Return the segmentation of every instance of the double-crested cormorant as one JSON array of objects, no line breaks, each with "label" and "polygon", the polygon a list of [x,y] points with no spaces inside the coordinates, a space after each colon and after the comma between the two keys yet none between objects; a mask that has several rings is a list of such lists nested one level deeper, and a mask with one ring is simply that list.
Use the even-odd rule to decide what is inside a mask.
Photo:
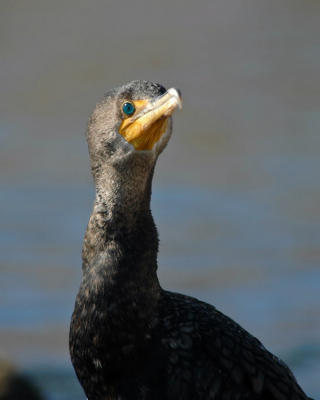
[{"label": "double-crested cormorant", "polygon": [[191,297],[166,291],[161,288],[157,276],[158,233],[150,210],[151,184],[156,160],[171,136],[171,115],[176,107],[181,104],[180,93],[175,89],[166,90],[163,86],[146,81],[134,81],[106,93],[105,97],[96,107],[89,122],[87,136],[92,171],[96,188],[96,197],[83,244],[83,277],[76,301],[70,329],[70,346],[71,358],[77,375],[89,400],[166,399],[200,400],[215,399],[223,400],[230,399],[299,400],[308,399],[285,364],[265,349],[261,343],[232,320],[210,305]]}]

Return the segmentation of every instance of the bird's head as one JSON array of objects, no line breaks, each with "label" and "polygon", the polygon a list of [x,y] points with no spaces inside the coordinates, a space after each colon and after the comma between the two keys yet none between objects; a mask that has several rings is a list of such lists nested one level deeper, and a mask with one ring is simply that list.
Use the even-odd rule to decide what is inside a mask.
[{"label": "bird's head", "polygon": [[121,170],[136,167],[152,168],[158,156],[166,145],[170,137],[172,129],[171,115],[177,106],[181,107],[181,97],[179,92],[175,89],[166,90],[162,85],[146,81],[140,81],[136,80],[107,92],[104,98],[96,107],[90,119],[87,136],[92,168],[94,176],[103,165]]}]

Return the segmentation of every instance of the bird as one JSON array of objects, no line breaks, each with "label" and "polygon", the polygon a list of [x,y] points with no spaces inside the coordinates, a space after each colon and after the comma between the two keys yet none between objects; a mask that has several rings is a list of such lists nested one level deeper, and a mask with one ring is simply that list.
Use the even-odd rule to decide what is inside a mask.
[{"label": "bird", "polygon": [[96,190],[92,213],[87,226],[82,249],[82,278],[70,324],[69,343],[71,361],[88,400],[254,400],[303,400],[308,398],[285,363],[266,349],[259,340],[213,306],[189,296],[164,290],[160,285],[157,274],[158,233],[150,208],[152,181],[156,161],[168,142],[172,132],[172,113],[182,105],[181,92],[174,88],[166,89],[160,84],[142,80],[135,80],[107,92],[95,108],[89,120],[87,131],[87,139],[92,174]]}]

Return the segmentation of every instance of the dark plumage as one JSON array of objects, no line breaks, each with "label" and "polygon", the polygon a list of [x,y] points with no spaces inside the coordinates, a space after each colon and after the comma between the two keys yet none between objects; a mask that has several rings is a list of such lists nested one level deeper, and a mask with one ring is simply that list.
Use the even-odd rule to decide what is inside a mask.
[{"label": "dark plumage", "polygon": [[300,400],[307,398],[286,365],[266,350],[258,340],[212,306],[187,296],[166,291],[160,287],[156,273],[157,267],[158,235],[150,210],[151,184],[156,159],[165,146],[171,134],[171,114],[179,102],[177,93],[173,88],[167,96],[175,105],[168,111],[161,111],[161,116],[148,127],[144,125],[139,135],[152,135],[146,139],[150,143],[155,131],[155,124],[167,123],[167,130],[158,139],[151,150],[136,150],[137,142],[133,145],[126,140],[136,131],[122,128],[129,121],[121,110],[122,103],[129,100],[136,107],[143,105],[132,125],[136,130],[146,112],[159,104],[158,98],[166,93],[165,89],[160,85],[144,81],[135,81],[109,92],[93,113],[89,123],[87,135],[92,171],[96,187],[96,197],[83,244],[83,276],[70,326],[70,351],[74,368],[89,400],[125,399],[189,399],[195,400],[214,399],[225,400],[229,399]]}]

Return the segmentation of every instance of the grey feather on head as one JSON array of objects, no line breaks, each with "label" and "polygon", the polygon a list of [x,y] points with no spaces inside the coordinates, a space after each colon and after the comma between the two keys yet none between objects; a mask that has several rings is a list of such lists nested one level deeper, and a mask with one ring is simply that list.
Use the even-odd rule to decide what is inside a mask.
[{"label": "grey feather on head", "polygon": [[152,170],[158,156],[163,150],[168,142],[172,129],[172,120],[169,116],[167,130],[155,144],[152,150],[137,150],[118,132],[123,119],[123,115],[121,111],[121,106],[125,101],[144,100],[148,100],[151,102],[163,95],[167,91],[163,86],[147,81],[142,81],[136,80],[107,92],[102,101],[97,104],[90,118],[87,133],[87,139],[91,163],[92,172],[95,179],[99,179],[99,175],[103,174],[106,168],[112,168],[118,171],[122,174],[136,175],[134,171],[139,174]]}]

